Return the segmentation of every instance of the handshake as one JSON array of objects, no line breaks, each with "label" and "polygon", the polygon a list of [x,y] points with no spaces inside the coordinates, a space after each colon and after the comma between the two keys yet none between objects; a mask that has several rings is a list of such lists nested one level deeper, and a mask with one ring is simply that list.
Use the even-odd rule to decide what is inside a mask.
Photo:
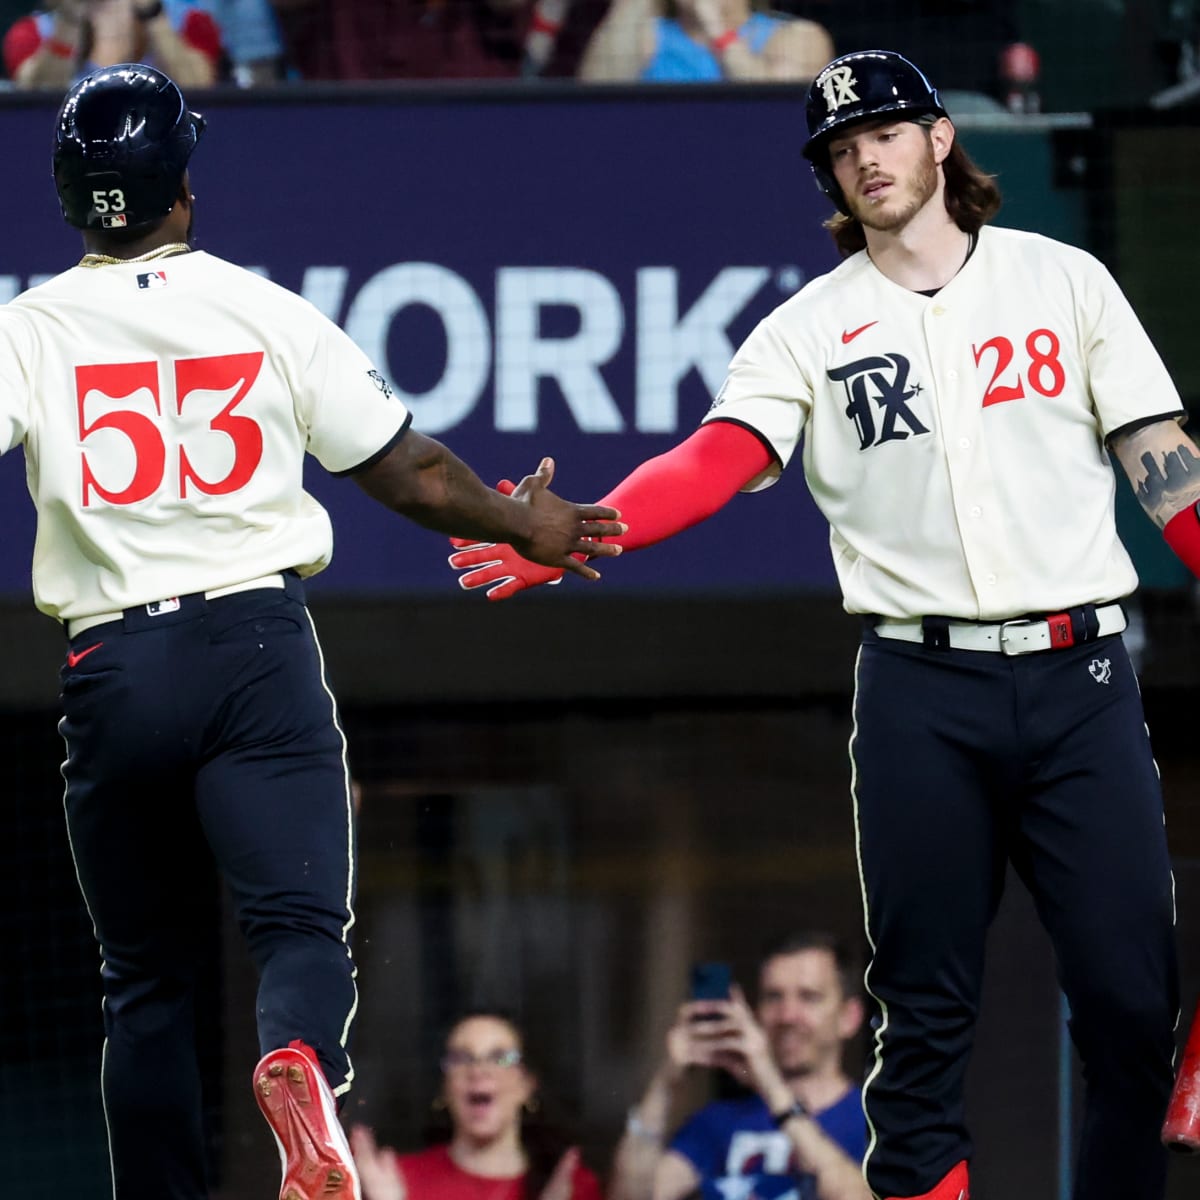
[{"label": "handshake", "polygon": [[[463,572],[459,577],[459,585],[466,590],[485,588],[488,601],[496,601],[506,599],[524,590],[545,584],[558,584],[565,573],[565,568],[545,566],[524,558],[510,544],[478,542],[451,536],[450,541],[455,550],[447,559],[453,569]],[[594,554],[577,554],[573,556],[580,565],[578,573],[589,579],[599,579],[599,573],[592,568],[583,565],[590,556],[617,556],[622,550],[621,546],[596,538]],[[516,484],[504,478],[495,489],[507,497],[516,491]]]}]

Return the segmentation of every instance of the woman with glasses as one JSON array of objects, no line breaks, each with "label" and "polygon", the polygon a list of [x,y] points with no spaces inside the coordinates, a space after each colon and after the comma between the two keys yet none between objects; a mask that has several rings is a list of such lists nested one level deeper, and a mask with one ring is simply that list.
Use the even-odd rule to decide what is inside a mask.
[{"label": "woman with glasses", "polygon": [[450,1028],[442,1059],[442,1086],[434,1107],[449,1119],[444,1140],[416,1153],[399,1154],[387,1147],[378,1147],[371,1132],[361,1125],[352,1129],[350,1140],[359,1170],[364,1200],[601,1200],[598,1178],[580,1162],[579,1151],[543,1123],[538,1096],[538,1080],[525,1060],[523,1033],[510,1017],[490,1010],[467,1013]]}]

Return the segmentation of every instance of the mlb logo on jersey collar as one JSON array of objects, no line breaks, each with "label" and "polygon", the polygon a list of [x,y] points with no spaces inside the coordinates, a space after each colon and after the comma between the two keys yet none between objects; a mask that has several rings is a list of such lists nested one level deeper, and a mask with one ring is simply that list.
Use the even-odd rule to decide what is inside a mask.
[{"label": "mlb logo on jersey collar", "polygon": [[166,287],[168,282],[166,270],[149,272],[137,274],[137,284],[140,289],[148,289]]}]

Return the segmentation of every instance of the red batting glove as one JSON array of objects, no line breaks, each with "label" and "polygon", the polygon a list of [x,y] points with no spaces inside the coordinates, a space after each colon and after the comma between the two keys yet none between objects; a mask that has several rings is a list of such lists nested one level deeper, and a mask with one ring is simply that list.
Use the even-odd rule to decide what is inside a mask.
[{"label": "red batting glove", "polygon": [[[467,572],[459,576],[459,585],[466,590],[473,590],[483,587],[487,588],[486,596],[489,601],[503,600],[523,590],[543,584],[558,584],[565,573],[561,568],[546,567],[523,558],[508,544],[480,543],[465,539],[451,537],[450,542],[458,551],[448,557],[451,568]],[[516,485],[505,478],[497,484],[496,490],[505,495],[512,495]]]},{"label": "red batting glove", "polygon": [[507,544],[475,543],[449,556],[448,562],[455,570],[466,570],[459,578],[459,585],[469,591],[485,586],[488,601],[503,600],[523,590],[543,584],[558,584],[564,575],[563,569],[546,567],[526,560]]}]

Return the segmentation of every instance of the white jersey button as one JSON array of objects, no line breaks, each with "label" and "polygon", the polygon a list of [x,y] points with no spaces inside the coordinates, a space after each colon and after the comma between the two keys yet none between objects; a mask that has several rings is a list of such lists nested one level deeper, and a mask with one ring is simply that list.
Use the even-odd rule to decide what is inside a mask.
[{"label": "white jersey button", "polygon": [[961,437],[958,441],[958,447],[965,450],[969,448],[971,444],[970,439],[966,437]]}]

